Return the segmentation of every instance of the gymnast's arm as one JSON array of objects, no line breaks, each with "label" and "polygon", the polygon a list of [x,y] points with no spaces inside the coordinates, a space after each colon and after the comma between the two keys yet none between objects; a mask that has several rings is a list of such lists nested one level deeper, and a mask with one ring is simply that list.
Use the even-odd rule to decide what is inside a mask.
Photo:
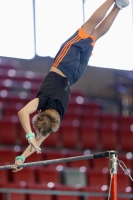
[{"label": "gymnast's arm", "polygon": [[[31,145],[29,145],[22,154],[21,156],[24,156],[26,159],[28,157],[36,151],[35,148],[31,148]],[[40,146],[45,139],[49,136],[49,134],[46,136],[36,137],[35,140],[38,147],[40,147]]]},{"label": "gymnast's arm", "polygon": [[[29,133],[33,132],[32,131],[30,121],[30,114],[34,113],[37,109],[39,101],[39,100],[40,99],[36,98],[32,100],[24,107],[18,112],[18,116],[20,120],[22,126],[26,134]],[[37,148],[38,147],[35,140],[32,140],[32,142],[33,146]],[[37,151],[39,152],[38,149]]]},{"label": "gymnast's arm", "polygon": [[[22,156],[25,158],[27,158],[28,157],[36,151],[35,148],[31,148],[31,145],[29,145],[21,155]],[[12,171],[15,172],[22,170],[24,168],[18,168],[19,165],[23,164],[23,161],[20,159],[19,159],[14,163],[16,164],[12,167]],[[39,137],[35,138],[37,146],[40,147],[41,143],[49,136],[49,134],[46,136],[42,136],[38,138]]]},{"label": "gymnast's arm", "polygon": [[32,132],[30,122],[30,114],[34,113],[37,109],[39,101],[39,100],[40,99],[36,98],[32,100],[24,107],[18,112],[18,116],[20,120],[22,126],[26,134],[27,133]]}]

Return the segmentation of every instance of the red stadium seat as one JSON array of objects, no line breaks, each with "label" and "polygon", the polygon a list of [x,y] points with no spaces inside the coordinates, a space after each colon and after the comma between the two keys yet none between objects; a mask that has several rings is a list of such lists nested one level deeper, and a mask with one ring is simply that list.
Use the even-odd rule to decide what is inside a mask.
[{"label": "red stadium seat", "polygon": [[3,110],[3,115],[4,117],[7,116],[5,117],[12,116],[17,116],[18,110],[14,108],[10,108],[12,107],[4,109]]},{"label": "red stadium seat", "polygon": [[14,122],[10,120],[6,121],[8,120],[4,119],[2,120],[1,118],[0,123],[0,143],[3,144],[16,144],[17,142],[17,123]]},{"label": "red stadium seat", "polygon": [[98,187],[98,186],[102,187],[103,185],[107,185],[108,187],[109,183],[109,175],[108,173],[104,174],[102,172],[94,170],[89,170],[86,172],[87,178],[88,186],[93,186]]},{"label": "red stadium seat", "polygon": [[92,112],[85,110],[83,110],[82,115],[82,120],[83,124],[86,124],[92,126],[92,125],[96,127],[97,126],[99,126],[100,122],[100,112]]},{"label": "red stadium seat", "polygon": [[56,184],[56,183],[59,184],[60,184],[61,180],[60,181],[60,176],[59,172],[54,169],[48,168],[43,168],[39,167],[41,168],[37,168],[37,172],[38,182],[41,183],[47,183],[52,182]]},{"label": "red stadium seat", "polygon": [[76,120],[80,121],[81,119],[82,108],[77,108],[73,109],[67,109],[67,111],[66,112],[63,120],[69,121],[74,122],[72,121]]},{"label": "red stadium seat", "polygon": [[85,110],[87,110],[89,112],[96,112],[99,111],[97,112],[101,111],[101,105],[99,101],[95,100],[88,100],[86,97],[84,104],[83,105]]},{"label": "red stadium seat", "polygon": [[[14,200],[17,199],[22,200],[26,200],[26,194],[15,193],[11,193],[10,196],[10,200]],[[2,196],[2,199],[0,200],[7,200],[5,192]]]},{"label": "red stadium seat", "polygon": [[130,178],[126,175],[125,175],[123,171],[121,173],[120,171],[117,175],[117,188],[118,192],[119,192],[123,193],[121,192],[126,193],[126,189],[129,187],[131,187],[131,182]]},{"label": "red stadium seat", "polygon": [[[60,151],[56,151],[52,150],[54,151],[50,150],[52,151],[45,151],[44,155],[45,153],[45,158],[46,160],[50,160],[64,158],[67,156]],[[56,168],[56,166],[61,165],[64,167],[68,166],[67,165],[67,162],[64,162],[56,164],[51,164],[47,166],[51,168]]]},{"label": "red stadium seat", "polygon": [[[55,198],[55,200],[63,200],[61,199],[65,200],[69,200],[67,199],[72,200],[80,200],[80,197],[79,196],[65,195],[56,195]],[[75,188],[68,186],[60,186],[62,185],[59,186],[55,185],[54,189],[62,191],[66,191],[75,192]]]},{"label": "red stadium seat", "polygon": [[113,125],[117,124],[116,125],[118,124],[118,120],[119,116],[116,114],[108,114],[102,113],[100,117],[101,124],[105,126],[105,125],[108,126],[115,124]]},{"label": "red stadium seat", "polygon": [[[49,194],[34,194],[30,193],[32,194],[28,194],[28,200],[45,200],[43,199],[48,200],[53,200],[53,196]],[[50,190],[50,189],[47,185],[43,184],[28,184],[27,188],[29,189],[36,190],[43,190],[41,191],[46,190]]]},{"label": "red stadium seat", "polygon": [[18,81],[22,82],[23,81],[30,81],[36,83],[41,83],[41,82],[43,79],[45,75],[45,74],[42,75],[41,73],[37,73],[36,71],[36,73],[32,71],[22,71],[14,69],[9,69],[3,68],[5,69],[0,69],[0,77],[3,78],[8,78]]},{"label": "red stadium seat", "polygon": [[37,154],[36,152],[34,153],[27,158],[26,157],[26,162],[32,162],[43,161],[43,153],[39,154]]},{"label": "red stadium seat", "polygon": [[15,150],[7,149],[1,149],[0,152],[0,165],[6,165],[13,164],[15,160],[15,158],[18,154],[18,152],[13,151]]},{"label": "red stadium seat", "polygon": [[[86,160],[72,161],[69,163],[69,165],[71,168],[75,168],[86,167],[86,169],[89,169],[90,167],[90,160],[87,160],[86,158]],[[76,152],[78,153],[70,152],[68,153],[68,157],[82,156],[83,154],[84,153],[80,153]]]},{"label": "red stadium seat", "polygon": [[[79,191],[91,193],[89,192],[93,193],[91,192],[96,193],[96,192],[99,193],[98,196],[94,197],[92,194],[90,197],[91,199],[93,197],[97,199],[97,198],[102,199],[106,197],[103,197],[103,196],[106,191],[107,194],[109,190],[109,186],[107,185],[102,185],[104,186],[98,185],[94,185],[92,186],[88,186],[79,188]],[[89,196],[87,199],[89,200]]]},{"label": "red stadium seat", "polygon": [[80,129],[80,133],[82,148],[85,149],[95,149],[95,151],[98,147],[99,139],[99,131],[98,127],[96,127],[92,125],[81,124],[83,125],[81,127],[80,125],[79,131]]},{"label": "red stadium seat", "polygon": [[9,174],[7,170],[1,170],[0,173],[0,186],[1,184],[5,184],[8,183],[10,181],[9,178]]},{"label": "red stadium seat", "polygon": [[104,150],[109,150],[116,149],[114,150],[118,149],[118,143],[117,139],[118,135],[118,131],[117,129],[113,129],[110,125],[108,128],[105,124],[105,126],[101,126],[100,128],[100,132],[101,138],[100,136],[101,144],[101,149]]},{"label": "red stadium seat", "polygon": [[60,140],[59,136],[60,134],[60,130],[56,131],[58,132],[54,132],[47,137],[45,141],[44,139],[43,145],[47,147],[53,147],[51,148],[55,147],[58,147],[60,144]]},{"label": "red stadium seat", "polygon": [[60,127],[60,131],[61,135],[60,134],[61,140],[61,146],[64,148],[77,148],[79,145],[79,132],[78,127],[75,127],[69,124],[65,124],[65,123]]},{"label": "red stadium seat", "polygon": [[129,126],[133,125],[133,116],[123,117],[125,116],[119,116],[119,122],[120,126],[124,128],[125,127],[131,127]]},{"label": "red stadium seat", "polygon": [[130,127],[124,128],[120,127],[120,150],[123,151],[133,151],[133,144],[132,146],[133,142],[133,132],[131,128]]},{"label": "red stadium seat", "polygon": [[23,182],[26,184],[31,183],[35,183],[36,181],[36,177],[35,170],[31,168],[24,168],[24,169],[16,173],[13,173],[13,182],[19,184],[21,184]]},{"label": "red stadium seat", "polygon": [[93,168],[96,170],[100,170],[101,172],[104,171],[102,172],[106,171],[105,172],[109,170],[109,159],[107,158],[103,158],[99,159],[94,159],[92,160]]},{"label": "red stadium seat", "polygon": [[28,144],[25,136],[26,134],[21,124],[19,123],[18,122],[18,126],[19,134],[18,132],[19,144],[22,145],[26,145],[27,147],[27,143]]},{"label": "red stadium seat", "polygon": [[[26,200],[27,195],[23,193],[10,193],[10,197],[9,195],[10,198],[8,199],[12,200],[16,200],[17,199],[22,200]],[[13,189],[21,189],[26,188],[24,186],[17,184],[12,183],[8,183],[6,184],[2,184],[1,186],[2,188]],[[7,200],[6,193],[2,193],[1,198],[1,200]]]}]

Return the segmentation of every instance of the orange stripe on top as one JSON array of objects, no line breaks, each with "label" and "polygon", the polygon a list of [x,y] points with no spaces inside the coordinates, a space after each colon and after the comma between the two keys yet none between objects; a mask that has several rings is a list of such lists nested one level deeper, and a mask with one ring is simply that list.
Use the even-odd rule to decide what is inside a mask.
[{"label": "orange stripe on top", "polygon": [[54,63],[53,64],[54,67],[57,67],[62,59],[64,58],[70,48],[74,42],[79,42],[77,41],[81,40],[81,36],[80,38],[79,35],[77,35],[73,38],[71,39],[73,40],[71,40],[67,43],[66,44],[62,49],[60,53],[57,57]]}]

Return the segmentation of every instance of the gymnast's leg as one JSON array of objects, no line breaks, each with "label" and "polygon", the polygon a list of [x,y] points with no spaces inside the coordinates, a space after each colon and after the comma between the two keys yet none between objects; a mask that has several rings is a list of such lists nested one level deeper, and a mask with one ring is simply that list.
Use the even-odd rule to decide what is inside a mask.
[{"label": "gymnast's leg", "polygon": [[95,37],[96,40],[95,41],[97,40],[105,34],[106,34],[112,25],[116,17],[120,11],[120,10],[115,4],[113,8],[111,11],[99,25],[95,28],[93,33],[92,33]]},{"label": "gymnast's leg", "polygon": [[[98,31],[96,32],[101,31],[101,36],[102,34],[102,25],[104,28],[103,33],[107,31],[110,27],[114,20],[120,9],[129,5],[129,0],[106,0],[92,15],[82,26],[81,28],[85,31],[88,36],[92,35],[94,33],[95,29],[98,25],[103,20],[111,6],[115,3],[115,6],[113,10],[109,16],[108,17],[107,21],[108,25],[106,23],[106,28],[104,24],[104,23],[99,27],[100,28],[96,30]],[[100,37],[100,34],[99,35]]]}]

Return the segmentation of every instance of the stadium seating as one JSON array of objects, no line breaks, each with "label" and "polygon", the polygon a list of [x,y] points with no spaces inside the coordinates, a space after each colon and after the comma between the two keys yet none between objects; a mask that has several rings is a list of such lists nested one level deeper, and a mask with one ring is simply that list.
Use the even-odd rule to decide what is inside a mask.
[{"label": "stadium seating", "polygon": [[[25,186],[23,185],[11,183],[5,183],[7,184],[4,183],[0,185],[2,188],[13,189],[25,189]],[[22,200],[26,200],[27,196],[27,195],[22,192],[23,193],[17,193],[13,192],[9,194],[9,196],[10,198],[8,199],[13,200],[17,199]],[[7,196],[5,192],[0,194],[1,200],[7,200]]]},{"label": "stadium seating", "polygon": [[61,178],[59,172],[55,169],[47,168],[43,168],[39,167],[41,168],[37,168],[37,178],[39,183],[48,183],[50,182],[60,184],[61,182]]},{"label": "stadium seating", "polygon": [[111,150],[115,149],[116,151],[118,148],[118,130],[116,129],[114,129],[110,126],[102,125],[100,128],[100,136],[101,150]]},{"label": "stadium seating", "polygon": [[[49,150],[50,151],[45,151],[44,154],[43,158],[45,159],[43,160],[50,160],[64,158],[68,155],[62,153],[61,151],[57,151]],[[47,167],[54,168],[55,168],[59,165],[64,166],[62,167],[67,167],[67,163],[66,162],[62,162],[62,163],[55,164],[51,164],[51,165]]]},{"label": "stadium seating", "polygon": [[[17,144],[17,133],[16,122],[13,121],[13,119],[6,119],[2,118],[4,119],[1,118],[0,121],[0,144],[11,144],[9,145],[13,144]],[[15,119],[16,121],[16,118]]]},{"label": "stadium seating", "polygon": [[[76,168],[80,169],[81,167],[85,167],[86,169],[90,169],[90,160],[81,160],[77,161],[72,161],[68,163],[68,166],[72,168]],[[72,151],[68,153],[68,157],[82,156],[83,154],[80,152],[72,152]]]},{"label": "stadium seating", "polygon": [[86,199],[89,200],[107,200],[107,198],[103,197],[92,197],[90,196]]},{"label": "stadium seating", "polygon": [[80,133],[81,145],[83,149],[93,149],[97,150],[99,146],[99,128],[97,126],[89,125],[86,123],[82,123],[80,127],[79,128]]},{"label": "stadium seating", "polygon": [[129,126],[122,125],[120,128],[119,132],[120,138],[119,137],[120,143],[120,150],[124,152],[133,151],[133,144],[132,146],[133,142],[133,133],[131,127]]},{"label": "stadium seating", "polygon": [[44,146],[47,147],[56,148],[57,146],[57,149],[60,145],[60,141],[61,143],[60,138],[60,133],[61,135],[60,130],[60,128],[58,131],[53,133],[48,137],[46,139],[43,143]]},{"label": "stadium seating", "polygon": [[18,157],[18,152],[16,152],[12,149],[6,149],[2,148],[4,149],[0,149],[0,165],[7,165],[14,164],[15,158],[17,155]]},{"label": "stadium seating", "polygon": [[23,182],[26,184],[31,183],[31,182],[34,183],[36,182],[36,173],[35,169],[29,168],[24,168],[24,169],[16,173],[12,173],[13,179],[13,183],[19,184]]},{"label": "stadium seating", "polygon": [[[39,194],[41,193],[37,194],[32,193],[28,194],[28,200],[45,200],[43,199],[48,200],[53,200],[53,195],[49,194]],[[42,184],[34,184],[32,183],[27,185],[27,189],[36,190],[44,191],[45,190],[50,190],[52,189],[47,186],[48,185]]]},{"label": "stadium seating", "polygon": [[102,173],[100,172],[102,171],[94,170],[87,170],[86,174],[87,176],[88,187],[89,186],[93,186],[97,187],[98,186],[102,187],[103,185],[107,185],[108,187],[109,183],[109,173],[104,174]]},{"label": "stadium seating", "polygon": [[[63,200],[61,199],[66,200],[68,200],[69,197],[69,200],[80,200],[80,197],[76,196],[68,195],[69,196],[65,195],[56,195],[55,198],[57,200]],[[54,189],[55,188],[57,190],[63,191],[67,191],[74,192],[75,190],[73,187],[67,186],[55,185]]]},{"label": "stadium seating", "polygon": [[60,128],[61,146],[63,148],[78,148],[79,142],[79,130],[77,126],[76,127],[72,125],[64,123],[64,125],[62,122],[62,126]]}]

